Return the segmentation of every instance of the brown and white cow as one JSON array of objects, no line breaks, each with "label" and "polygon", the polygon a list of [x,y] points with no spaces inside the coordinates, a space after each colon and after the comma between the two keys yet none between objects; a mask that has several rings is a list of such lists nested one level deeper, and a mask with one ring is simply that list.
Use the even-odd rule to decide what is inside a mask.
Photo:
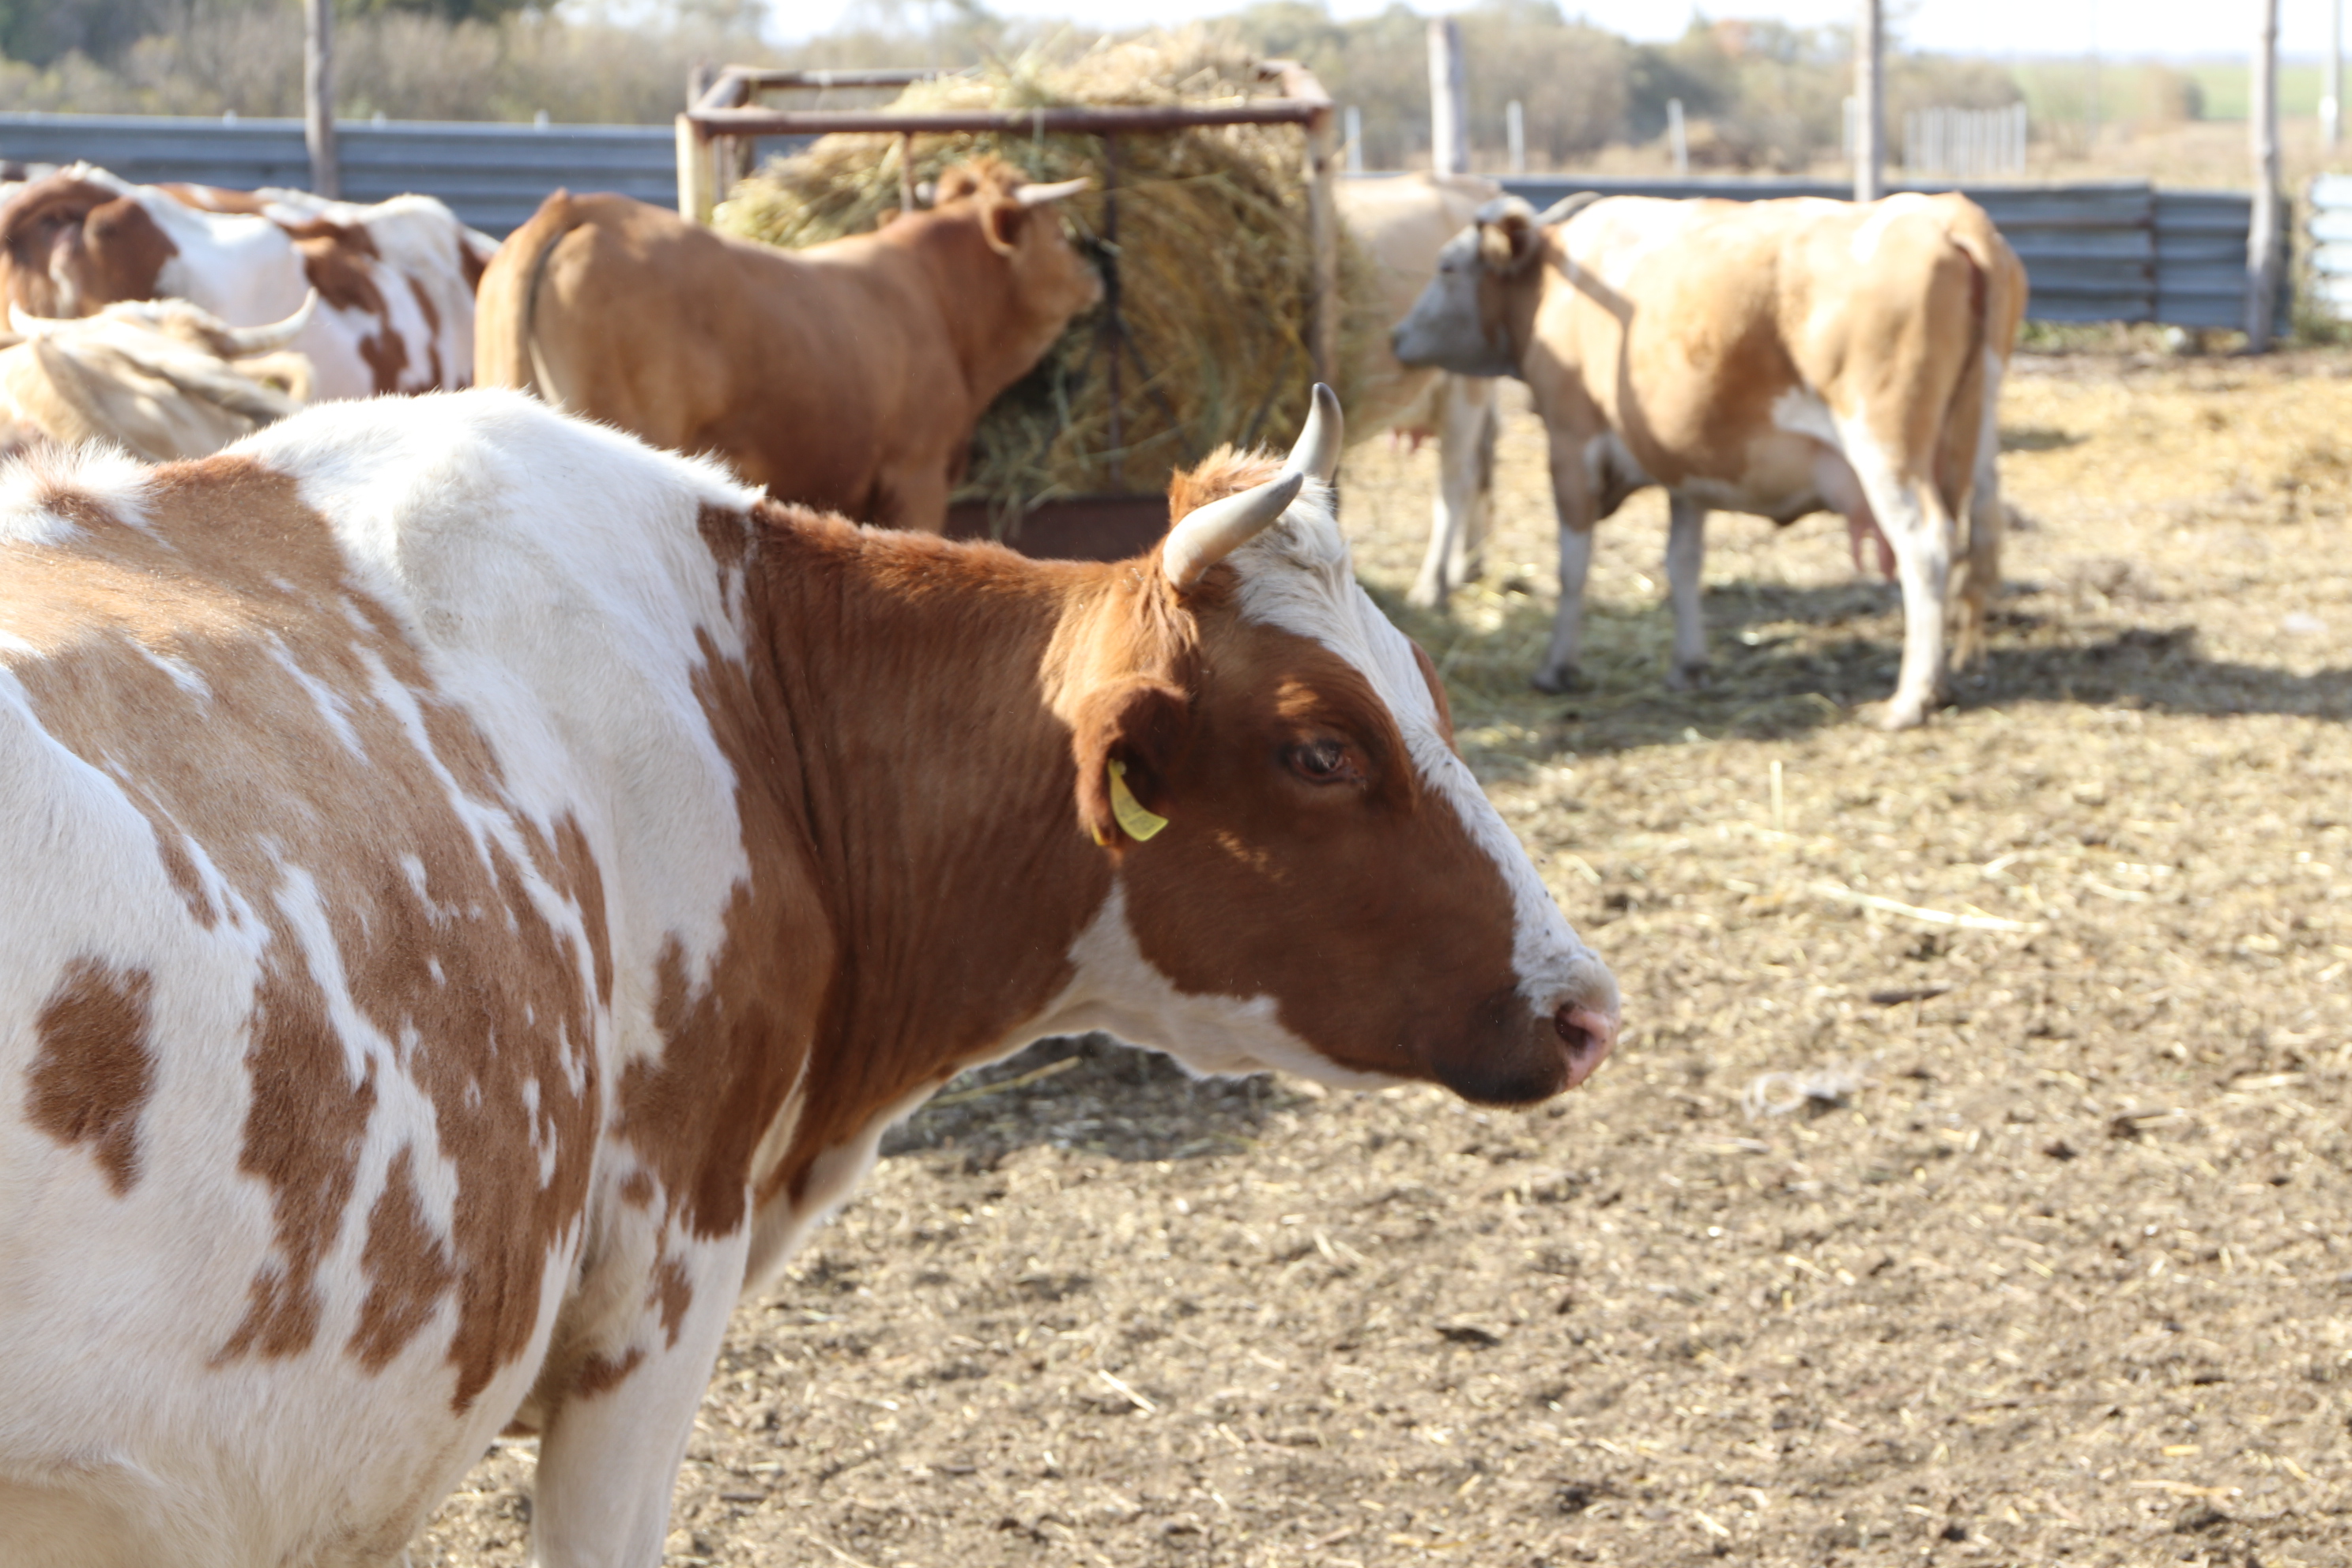
[{"label": "brown and white cow", "polygon": [[47,321],[11,312],[17,340],[0,349],[0,456],[13,456],[37,440],[67,445],[102,440],[152,461],[202,457],[292,413],[310,400],[314,374],[306,358],[285,348],[307,326],[316,300],[285,321],[260,328],[230,329],[186,300],[168,300],[110,304],[92,317]]},{"label": "brown and white cow", "polygon": [[1699,601],[1706,508],[1749,511],[1782,522],[1829,509],[1890,545],[1905,605],[1906,637],[1896,690],[1880,718],[1889,729],[1919,723],[1944,695],[1947,606],[1956,523],[1969,524],[1955,651],[1963,661],[1979,651],[1988,601],[1998,581],[2002,515],[1996,472],[1998,393],[2026,301],[2024,270],[1981,209],[1959,195],[1898,195],[1865,207],[1834,201],[1597,200],[1547,226],[1516,198],[1494,204],[1446,247],[1437,276],[1392,335],[1403,363],[1524,378],[1548,429],[1561,557],[1558,619],[1536,686],[1561,691],[1575,681],[1592,527],[1638,489],[1660,483],[1672,498],[1667,567],[1675,626],[1671,685],[1702,679],[1707,658]]},{"label": "brown and white cow", "polygon": [[[1454,590],[1478,576],[1490,522],[1495,455],[1501,415],[1493,377],[1461,375],[1398,363],[1384,338],[1374,337],[1349,421],[1359,440],[1384,429],[1414,444],[1434,437],[1439,468],[1429,546],[1406,603],[1421,608],[1442,608]],[[1349,178],[1336,186],[1341,219],[1371,261],[1388,321],[1406,313],[1433,276],[1442,249],[1485,205],[1503,195],[1500,186],[1483,176],[1422,174]]]},{"label": "brown and white cow", "polygon": [[656,1564],[677,1465],[733,1302],[785,1260],[872,1163],[880,1134],[959,1071],[1045,1034],[1105,1027],[1214,1074],[1280,1067],[1342,1084],[1431,1079],[1482,1102],[1526,1103],[1577,1084],[1612,1046],[1617,994],[1456,753],[1433,668],[1358,588],[1331,509],[1338,410],[1327,391],[1291,464],[1222,453],[1173,489],[1174,530],[1153,554],[1120,563],[1049,563],[776,506],[719,473],[509,393],[320,405],[207,460],[151,468],[98,452],[0,470],[0,1564],[383,1564],[510,1422],[541,1435],[532,1523],[539,1564]]},{"label": "brown and white cow", "polygon": [[933,208],[898,216],[877,230],[793,252],[713,232],[659,208],[616,195],[553,195],[501,247],[482,281],[476,381],[529,389],[567,411],[605,421],[672,450],[717,456],[777,499],[837,510],[859,521],[940,532],[978,419],[997,395],[1034,366],[1075,315],[1099,300],[1100,277],[1069,243],[1052,205],[1087,184],[1026,184],[1012,166],[986,158],[947,172]]},{"label": "brown and white cow", "polygon": [[133,185],[101,169],[79,163],[24,185],[0,209],[0,293],[12,306],[42,317],[84,317],[119,300],[186,299],[233,327],[255,327],[288,317],[315,290],[320,305],[291,347],[312,362],[322,400],[465,386],[473,372],[474,288],[496,244],[463,225],[434,197],[404,195],[373,205],[338,202],[289,190],[236,191],[191,185]]}]

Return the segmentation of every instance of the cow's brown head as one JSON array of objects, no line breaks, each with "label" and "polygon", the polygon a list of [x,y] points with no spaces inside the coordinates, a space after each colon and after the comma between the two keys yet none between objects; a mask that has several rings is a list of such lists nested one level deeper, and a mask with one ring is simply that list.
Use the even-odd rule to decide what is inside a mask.
[{"label": "cow's brown head", "polygon": [[1317,409],[1289,461],[1221,451],[1171,488],[1172,531],[1155,556],[1134,564],[1092,614],[1067,626],[1055,656],[1056,702],[1073,726],[1079,821],[1117,863],[1112,904],[1083,942],[1082,966],[1125,976],[1126,1012],[1105,1022],[1210,1072],[1281,1067],[1339,1081],[1431,1079],[1480,1102],[1530,1102],[1581,1082],[1608,1053],[1619,1026],[1614,979],[1562,918],[1526,854],[1454,749],[1446,700],[1433,666],[1359,588],[1331,508],[1340,417],[1335,398],[1318,386]]},{"label": "cow's brown head", "polygon": [[163,268],[178,251],[173,242],[131,193],[79,165],[26,184],[0,210],[0,289],[8,304],[43,318],[82,317],[119,300],[155,299]]},{"label": "cow's brown head", "polygon": [[1069,242],[1055,204],[1088,187],[1085,178],[1047,184],[1027,183],[1016,168],[991,156],[950,167],[937,186],[934,221],[942,225],[970,223],[1003,268],[1010,289],[1010,313],[1004,326],[1007,356],[1020,361],[1014,377],[1027,370],[1062,331],[1071,318],[1098,302],[1104,290],[1099,275]]}]

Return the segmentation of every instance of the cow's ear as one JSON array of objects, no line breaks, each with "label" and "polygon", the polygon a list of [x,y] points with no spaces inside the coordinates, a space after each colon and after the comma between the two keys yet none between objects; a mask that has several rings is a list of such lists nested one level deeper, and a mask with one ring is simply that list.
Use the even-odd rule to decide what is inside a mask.
[{"label": "cow's ear", "polygon": [[1533,259],[1540,245],[1540,234],[1531,216],[1520,210],[1507,210],[1496,217],[1481,223],[1479,233],[1479,249],[1482,264],[1491,272],[1507,277],[1519,274]]},{"label": "cow's ear", "polygon": [[[1080,822],[1098,845],[1123,847],[1135,837],[1134,825],[1169,815],[1169,775],[1187,734],[1190,711],[1188,694],[1170,681],[1134,677],[1102,687],[1082,701],[1074,718],[1073,749],[1076,770],[1076,803]],[[1143,818],[1132,815],[1136,806],[1142,807]]]},{"label": "cow's ear", "polygon": [[993,250],[1009,257],[1016,252],[1025,226],[1031,216],[1029,210],[1017,201],[1000,195],[992,195],[982,198],[981,219],[982,236]]}]

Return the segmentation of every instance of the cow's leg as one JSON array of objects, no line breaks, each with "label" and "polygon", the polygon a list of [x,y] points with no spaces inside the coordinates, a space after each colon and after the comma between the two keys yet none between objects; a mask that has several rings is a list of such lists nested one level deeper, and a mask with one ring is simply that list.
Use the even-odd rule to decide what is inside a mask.
[{"label": "cow's leg", "polygon": [[909,463],[883,472],[878,480],[870,521],[879,525],[939,535],[945,532],[950,485],[944,465]]},{"label": "cow's leg", "polygon": [[[732,1237],[695,1249],[694,1258],[674,1272],[667,1263],[625,1353],[593,1363],[578,1389],[551,1411],[543,1430],[533,1510],[534,1563],[541,1568],[656,1568],[661,1560],[674,1485],[744,1274],[749,1226]],[[676,1299],[681,1287],[689,1294],[682,1308]]]},{"label": "cow's leg", "polygon": [[1448,376],[1446,408],[1448,441],[1459,440],[1465,457],[1448,477],[1461,495],[1458,555],[1453,563],[1453,579],[1458,584],[1475,581],[1483,574],[1485,548],[1491,530],[1493,479],[1499,424],[1499,402],[1492,378]]},{"label": "cow's leg", "polygon": [[1670,526],[1664,563],[1674,623],[1673,660],[1666,681],[1671,689],[1687,689],[1706,683],[1708,660],[1701,594],[1704,564],[1706,508],[1676,492],[1670,496]]},{"label": "cow's leg", "polygon": [[1960,566],[1958,624],[1954,629],[1953,668],[1965,668],[1986,654],[1990,602],[2000,583],[2000,557],[2008,513],[2000,499],[1998,470],[1999,442],[1998,401],[2004,370],[1997,355],[1985,353],[1983,407],[1969,502],[1969,547]]},{"label": "cow's leg", "polygon": [[1947,595],[1949,580],[1953,519],[1929,479],[1895,475],[1884,464],[1866,461],[1853,463],[1868,502],[1895,556],[1905,616],[1903,649],[1895,692],[1878,714],[1880,727],[1891,730],[1917,726],[1943,699]]},{"label": "cow's leg", "polygon": [[1542,665],[1531,679],[1537,689],[1557,693],[1572,689],[1579,682],[1583,598],[1592,554],[1597,500],[1584,455],[1584,442],[1556,430],[1550,443],[1550,467],[1559,533],[1559,592],[1552,635]]},{"label": "cow's leg", "polygon": [[1439,445],[1439,485],[1433,502],[1432,530],[1423,565],[1406,600],[1417,608],[1442,609],[1453,591],[1477,578],[1483,568],[1483,552],[1488,531],[1498,409],[1492,379],[1448,374],[1441,380],[1435,393]]}]

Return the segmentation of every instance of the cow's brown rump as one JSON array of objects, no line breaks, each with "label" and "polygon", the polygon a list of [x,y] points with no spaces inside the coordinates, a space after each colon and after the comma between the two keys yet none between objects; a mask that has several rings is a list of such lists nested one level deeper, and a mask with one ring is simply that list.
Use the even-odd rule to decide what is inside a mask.
[{"label": "cow's brown rump", "polygon": [[521,386],[570,411],[608,422],[675,450],[716,455],[773,495],[869,521],[939,531],[976,421],[996,395],[1030,368],[1075,315],[1099,299],[1101,284],[1045,207],[1064,188],[1026,186],[1010,167],[987,160],[950,171],[933,210],[902,216],[877,231],[793,253],[718,234],[625,196],[554,195],[501,248],[482,279],[476,374],[482,384]]}]

